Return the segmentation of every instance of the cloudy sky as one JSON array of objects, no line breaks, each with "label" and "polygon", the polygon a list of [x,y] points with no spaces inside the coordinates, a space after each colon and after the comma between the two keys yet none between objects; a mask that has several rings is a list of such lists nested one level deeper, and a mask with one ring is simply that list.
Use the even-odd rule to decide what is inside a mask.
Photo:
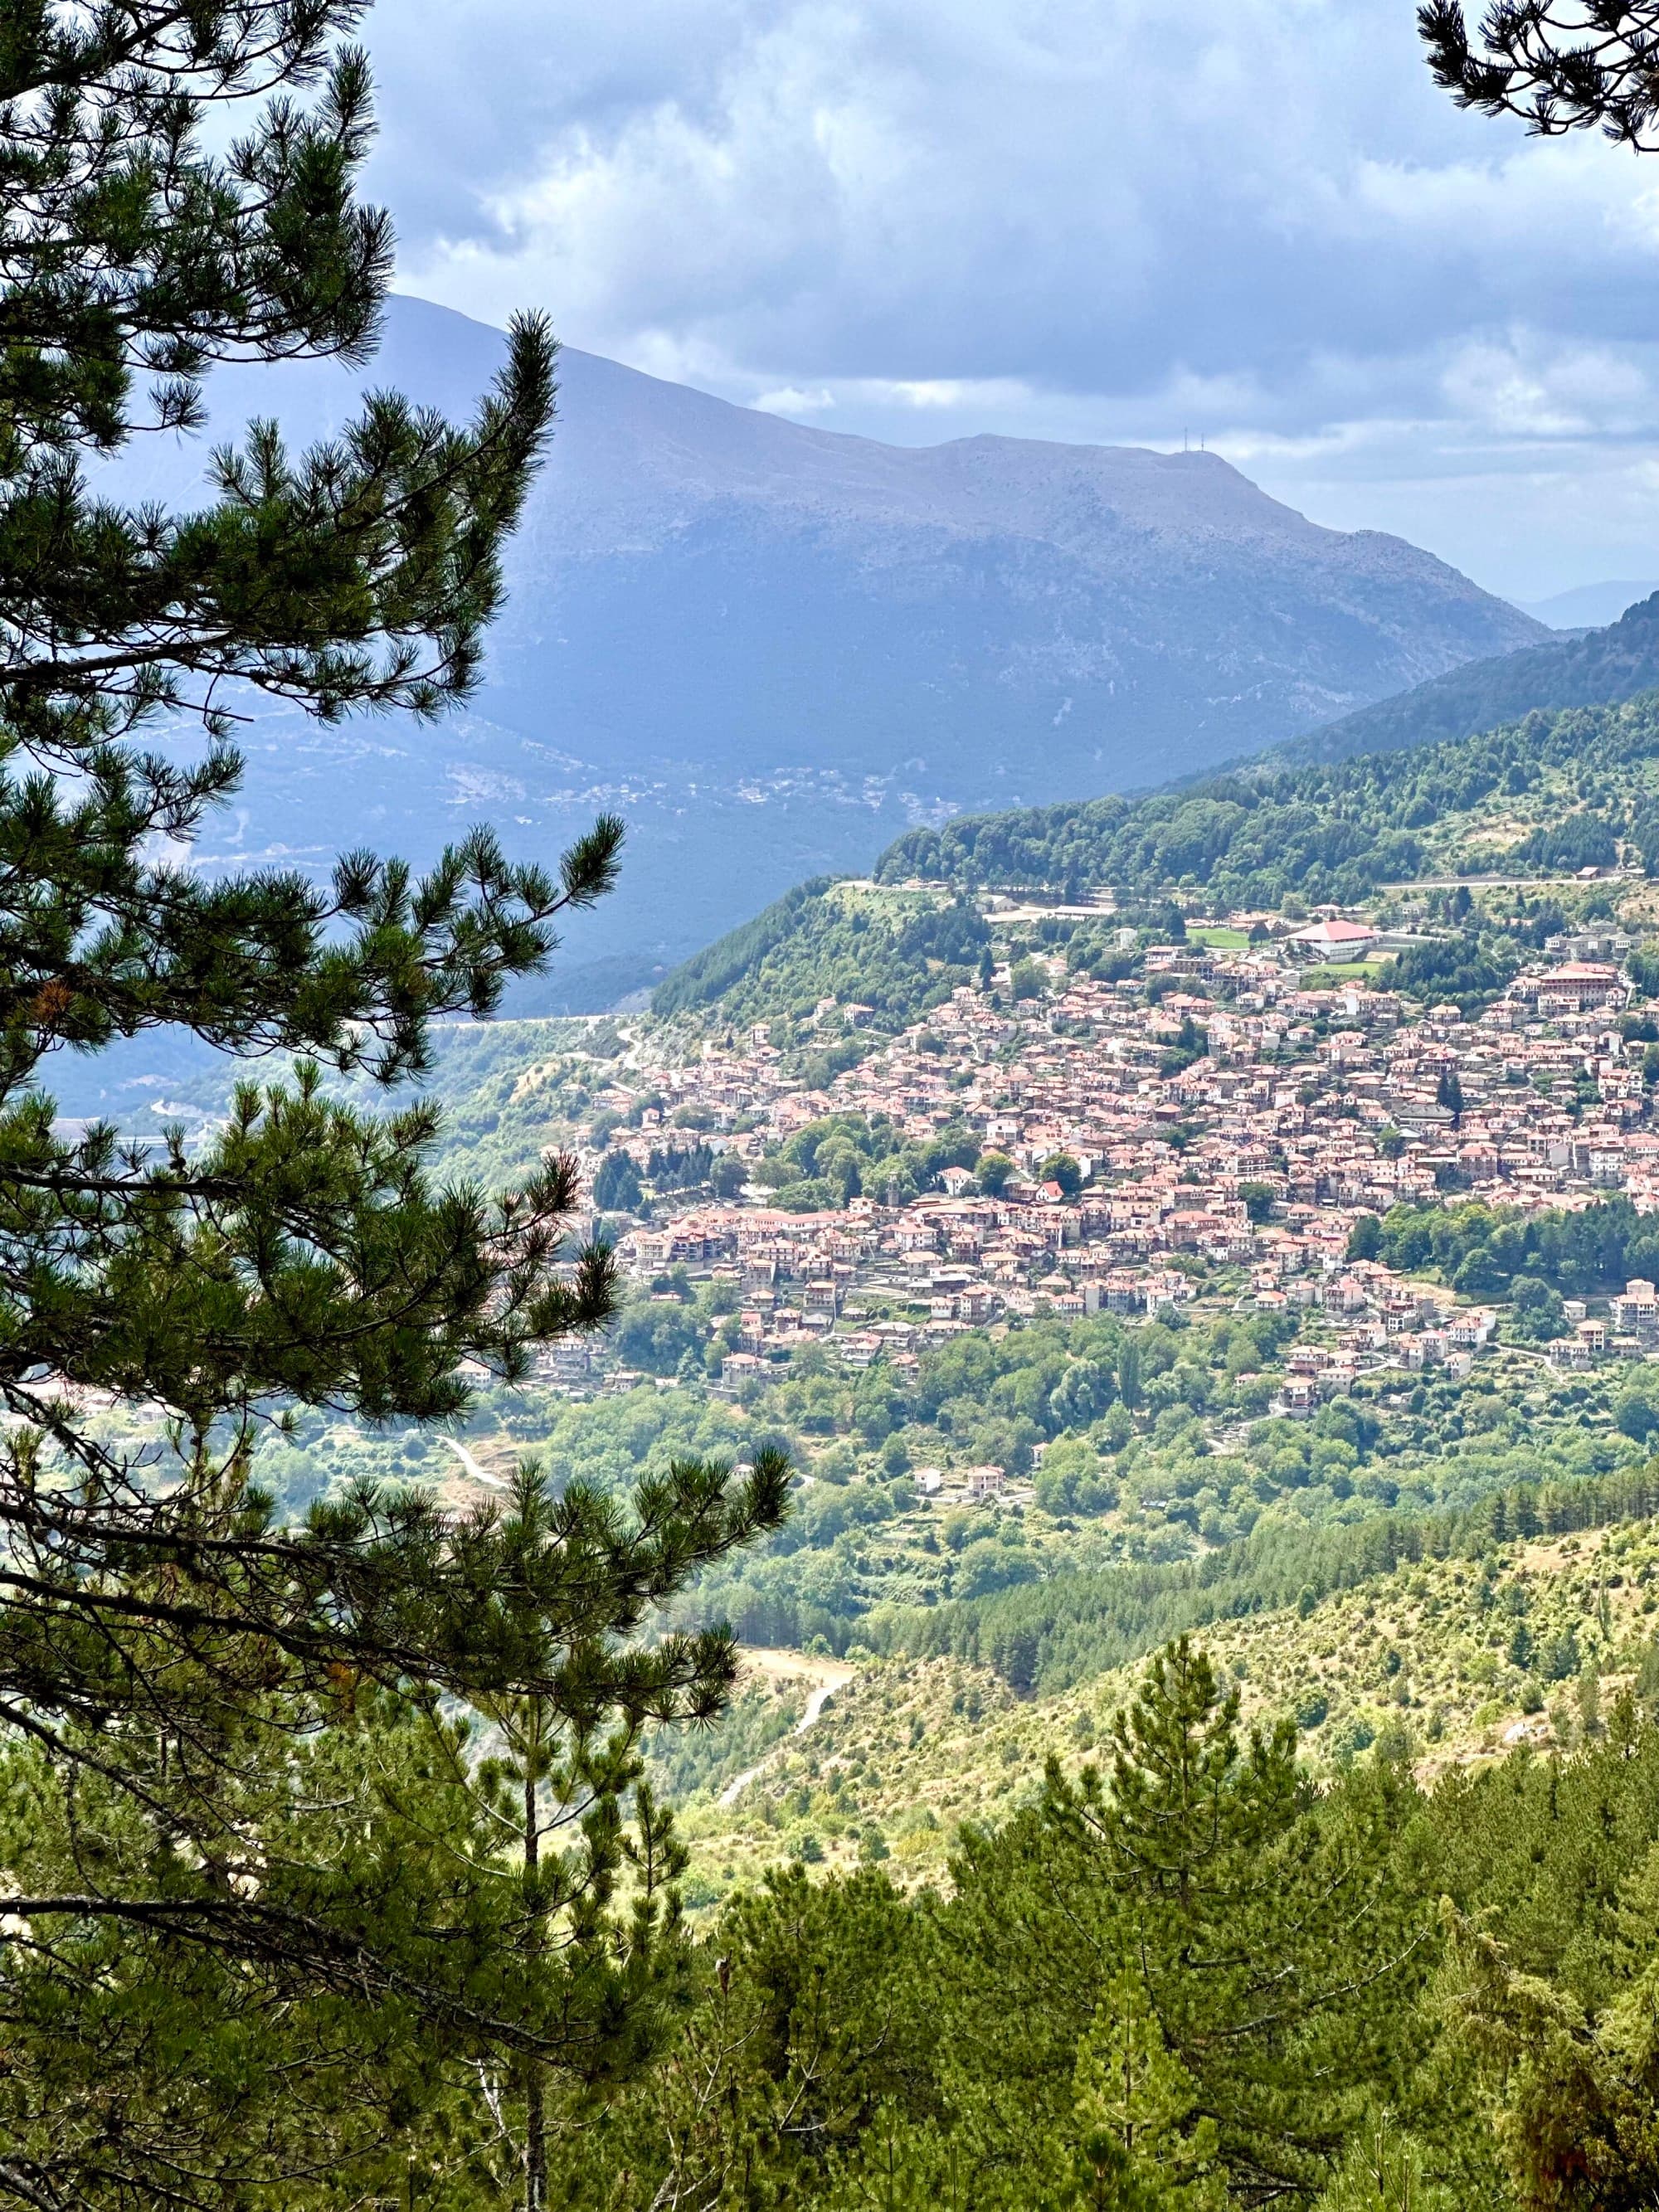
[{"label": "cloudy sky", "polygon": [[1508,594],[1527,599],[1601,578],[1659,578],[1659,164],[1584,138],[1545,143],[1452,109],[1421,64],[1407,0],[386,0],[368,22],[386,118],[371,182],[398,217],[402,288],[497,322],[520,304],[547,307],[568,342],[818,425],[917,443],[978,432],[1164,446],[1201,436],[1266,487],[1327,524],[1397,530]]}]

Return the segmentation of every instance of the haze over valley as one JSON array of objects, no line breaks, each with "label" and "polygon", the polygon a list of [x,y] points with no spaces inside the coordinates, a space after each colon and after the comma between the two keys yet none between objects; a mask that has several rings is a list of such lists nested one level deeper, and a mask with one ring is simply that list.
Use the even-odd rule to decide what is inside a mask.
[{"label": "haze over valley", "polygon": [[[903,448],[804,427],[567,348],[551,455],[506,558],[510,597],[475,698],[431,728],[360,720],[329,730],[262,707],[243,737],[248,774],[235,810],[201,848],[208,866],[273,854],[319,866],[343,845],[373,841],[425,860],[467,819],[491,821],[511,852],[546,855],[604,806],[628,818],[629,855],[618,895],[573,926],[567,959],[522,1005],[603,1006],[635,989],[804,876],[866,868],[904,828],[963,811],[1133,788],[1250,753],[1451,668],[1544,638],[1544,627],[1396,537],[1322,529],[1267,496],[1218,456],[982,437]],[[464,414],[500,365],[501,334],[425,301],[392,298],[382,349],[367,377],[321,363],[223,370],[210,386],[216,433],[270,412],[295,445],[338,430],[366,381]],[[204,448],[167,441],[136,446],[109,473],[125,490],[186,502]]]}]

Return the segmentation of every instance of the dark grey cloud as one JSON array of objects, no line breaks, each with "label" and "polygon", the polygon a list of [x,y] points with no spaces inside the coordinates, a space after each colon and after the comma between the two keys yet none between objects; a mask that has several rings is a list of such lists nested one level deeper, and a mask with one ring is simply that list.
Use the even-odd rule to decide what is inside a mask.
[{"label": "dark grey cloud", "polygon": [[1408,0],[1204,0],[1175,15],[1159,0],[682,0],[533,8],[498,0],[398,0],[369,20],[387,123],[374,181],[398,216],[405,287],[497,321],[515,304],[546,305],[574,343],[829,426],[915,441],[975,431],[1167,442],[1188,426],[1322,520],[1402,528],[1504,588],[1535,595],[1659,546],[1659,167],[1587,139],[1542,145],[1452,110],[1421,67]]}]

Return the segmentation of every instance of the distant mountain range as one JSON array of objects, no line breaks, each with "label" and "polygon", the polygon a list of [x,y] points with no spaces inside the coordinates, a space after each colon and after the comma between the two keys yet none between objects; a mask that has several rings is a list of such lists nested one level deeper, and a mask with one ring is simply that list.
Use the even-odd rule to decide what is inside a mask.
[{"label": "distant mountain range", "polygon": [[[800,426],[572,350],[562,357],[560,434],[510,558],[511,606],[491,644],[489,681],[471,708],[434,730],[371,720],[328,731],[260,708],[245,738],[250,773],[236,811],[206,842],[209,866],[272,856],[320,867],[337,847],[367,840],[425,860],[467,819],[489,817],[518,853],[550,854],[605,805],[620,808],[633,833],[622,890],[577,926],[539,1006],[609,1004],[809,874],[866,867],[899,830],[966,810],[1137,786],[1249,753],[1462,664],[1542,641],[1543,626],[1398,538],[1324,530],[1273,501],[1216,456],[980,438],[905,449]],[[425,302],[396,299],[370,380],[325,363],[221,371],[210,384],[216,436],[273,412],[297,441],[337,428],[366,380],[459,411],[486,383],[502,352],[500,333]],[[112,474],[120,489],[187,502],[202,448],[166,441],[122,458]]]},{"label": "distant mountain range", "polygon": [[1635,603],[1659,591],[1659,579],[1645,581],[1607,581],[1577,586],[1538,602],[1517,602],[1523,611],[1553,629],[1572,629],[1603,626],[1613,623]]}]

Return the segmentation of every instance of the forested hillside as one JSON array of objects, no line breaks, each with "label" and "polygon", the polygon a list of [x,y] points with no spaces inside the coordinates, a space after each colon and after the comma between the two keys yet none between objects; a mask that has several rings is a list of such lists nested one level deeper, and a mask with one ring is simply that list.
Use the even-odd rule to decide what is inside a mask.
[{"label": "forested hillside", "polygon": [[[1277,2203],[1334,2212],[1471,2212],[1474,2207],[1638,2208],[1659,2175],[1653,2125],[1656,1842],[1659,1838],[1659,1735],[1644,1717],[1655,1670],[1644,1661],[1579,1710],[1577,1751],[1556,1763],[1525,1753],[1425,1787],[1395,1749],[1367,1757],[1322,1792],[1307,1787],[1291,1717],[1246,1729],[1236,1680],[1184,1642],[1161,1654],[1116,1712],[1080,1709],[1068,1760],[1025,1768],[1013,1714],[957,1685],[953,1723],[1004,1770],[985,1786],[1000,1818],[960,1832],[945,1898],[907,1895],[881,1844],[823,1883],[798,1863],[732,1902],[696,1958],[693,2009],[659,2065],[588,2128],[574,2098],[555,2141],[559,2202],[598,2209],[695,2203],[1019,2212],[1060,2207],[1207,2212]],[[836,1819],[927,1737],[942,1711],[915,1675],[876,1677],[854,1726],[831,1727],[765,1802],[787,1816],[809,1801]],[[1349,1645],[1387,1674],[1394,1596],[1378,1591],[1348,1608]],[[1523,1628],[1528,1567],[1511,1556],[1462,1580]],[[901,1844],[927,1833],[927,1798],[913,1801]]]},{"label": "forested hillside", "polygon": [[[963,817],[908,834],[883,854],[872,884],[818,878],[802,884],[673,972],[655,993],[653,1012],[781,1024],[808,1018],[820,999],[863,1005],[878,1030],[910,1021],[972,975],[988,956],[991,933],[970,895],[1004,888],[1080,898],[1115,893],[1125,920],[1168,934],[1183,927],[1170,900],[1197,898],[1208,911],[1279,907],[1288,898],[1349,904],[1411,881],[1467,873],[1541,883],[1623,862],[1659,873],[1659,690],[1620,703],[1537,713],[1472,737],[1346,760],[1252,768],[1148,794]],[[1413,957],[1443,997],[1499,988],[1506,973],[1451,975],[1437,947],[1407,957],[1391,980],[1410,989]]]},{"label": "forested hillside", "polygon": [[[1268,1582],[1148,1577],[1139,1611],[1127,1587],[1108,1595],[1098,1617],[1082,1604],[1082,1577],[1048,1617],[1070,1633],[1052,1650],[1080,1663],[1018,1685],[992,1659],[1030,1646],[1042,1594],[1028,1588],[987,1607],[998,1635],[976,1650],[962,1637],[962,1622],[848,1663],[809,1657],[750,1670],[731,1711],[706,1736],[664,1741],[659,1771],[686,1810],[696,1905],[706,1909],[784,1855],[845,1872],[860,1857],[893,1861],[904,1875],[936,1878],[946,1871],[954,1825],[1011,1812],[1050,1756],[1073,1770],[1087,1759],[1154,1649],[1189,1632],[1239,1688],[1245,1718],[1266,1728],[1293,1719],[1309,1774],[1326,1786],[1365,1756],[1411,1759],[1425,1777],[1489,1760],[1506,1743],[1565,1751],[1595,1735],[1623,1687],[1659,1697],[1659,1653],[1647,1608],[1659,1563],[1652,1468],[1613,1482],[1521,1487],[1466,1513],[1382,1517],[1296,1539],[1282,1530],[1280,1593],[1269,1598]],[[830,1689],[797,1743],[786,1741],[813,1684]]]},{"label": "forested hillside", "polygon": [[880,860],[877,879],[895,884],[916,877],[966,886],[1034,885],[1076,890],[1107,885],[1139,896],[1176,887],[1202,888],[1217,906],[1275,905],[1288,893],[1345,903],[1432,869],[1476,869],[1541,877],[1611,864],[1624,842],[1650,868],[1659,867],[1659,806],[1654,799],[1659,746],[1659,693],[1620,703],[1535,714],[1472,737],[1352,759],[1253,768],[1133,799],[1115,795],[1074,804],[963,818],[903,836]]},{"label": "forested hillside", "polygon": [[878,1015],[908,1020],[935,994],[941,999],[973,973],[989,944],[990,933],[978,911],[967,904],[927,897],[872,897],[859,884],[818,880],[799,887],[671,974],[653,996],[653,1011],[660,1017],[718,1007],[734,1023],[774,1021],[797,1012],[808,1013],[821,995],[864,1005]]},{"label": "forested hillside", "polygon": [[1540,883],[1621,860],[1659,872],[1659,690],[1618,703],[1538,713],[1471,737],[1352,759],[1250,768],[1149,794],[967,817],[907,834],[882,856],[871,887],[818,878],[802,885],[674,971],[657,990],[653,1009],[660,1015],[714,1011],[737,1023],[805,1016],[822,996],[866,1005],[879,1027],[912,1018],[971,975],[985,956],[989,933],[963,895],[1016,886],[1077,897],[1112,890],[1136,918],[1175,930],[1178,918],[1148,903],[1197,892],[1210,911],[1278,907],[1288,897],[1347,904],[1415,879],[1469,872]]},{"label": "forested hillside", "polygon": [[[1589,1480],[1532,1482],[1481,1498],[1476,1505],[1435,1515],[1382,1514],[1344,1525],[1297,1528],[1283,1522],[1202,1561],[1095,1573],[1064,1574],[973,1601],[905,1613],[896,1608],[866,1631],[875,1648],[922,1656],[948,1655],[987,1665],[1017,1692],[1064,1689],[1121,1667],[1167,1638],[1224,1622],[1312,1604],[1336,1591],[1356,1589],[1413,1563],[1453,1557],[1476,1558],[1507,1537],[1537,1538],[1650,1521],[1659,1506],[1659,1479],[1650,1466]],[[1279,1692],[1289,1694],[1286,1678],[1274,1677]],[[1517,1670],[1523,1677],[1535,1642]]]},{"label": "forested hillside", "polygon": [[1618,621],[1584,635],[1528,646],[1508,653],[1466,664],[1391,697],[1362,708],[1287,744],[1273,757],[1292,761],[1345,759],[1359,754],[1392,750],[1475,733],[1528,713],[1619,701],[1659,684],[1659,598],[1650,598],[1628,608]]}]

